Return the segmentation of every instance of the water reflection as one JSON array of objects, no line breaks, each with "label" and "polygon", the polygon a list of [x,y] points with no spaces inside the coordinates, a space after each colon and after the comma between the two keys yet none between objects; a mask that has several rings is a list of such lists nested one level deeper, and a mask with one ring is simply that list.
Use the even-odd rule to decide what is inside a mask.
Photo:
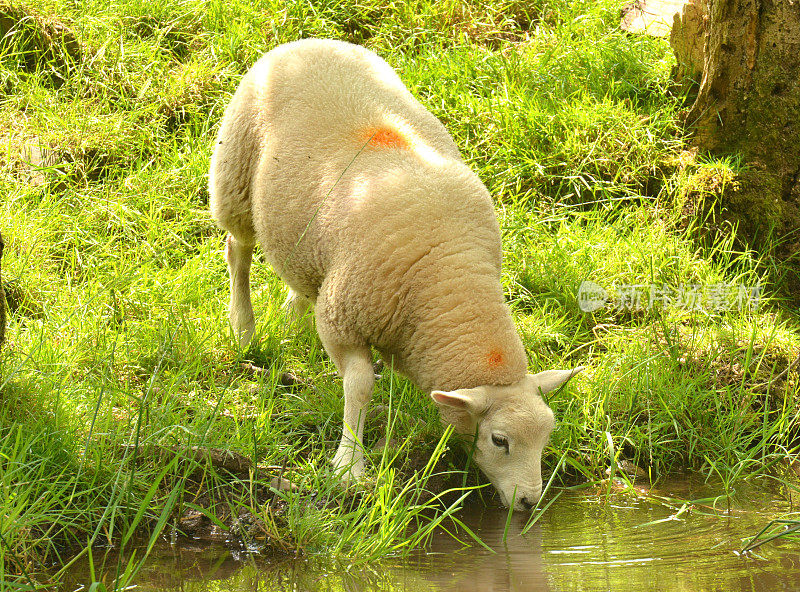
[{"label": "water reflection", "polygon": [[[544,538],[542,556],[547,573],[559,590],[663,590],[686,591],[721,590],[730,591],[800,590],[800,557],[796,543],[784,541],[764,550],[763,557],[744,557],[737,554],[744,540],[756,533],[767,521],[767,514],[775,511],[774,500],[767,494],[763,493],[734,501],[731,507],[715,508],[704,503],[690,504],[665,503],[651,497],[632,499],[626,503],[608,506],[573,497],[553,506],[543,520]],[[708,492],[683,491],[671,494],[688,499],[701,497]]]},{"label": "water reflection", "polygon": [[519,512],[509,516],[506,511],[477,508],[466,508],[462,518],[467,526],[474,532],[490,547],[492,551],[476,546],[468,548],[442,533],[435,538],[430,551],[412,562],[407,562],[404,568],[416,570],[429,584],[429,588],[446,592],[490,592],[499,591],[518,592],[551,590],[543,559],[542,546],[542,529],[536,524],[526,534],[522,535],[528,516]]},{"label": "water reflection", "polygon": [[[354,567],[344,564],[333,564],[329,561],[310,559],[305,560],[281,556],[270,557],[244,554],[217,546],[182,545],[172,546],[164,545],[156,549],[151,558],[135,579],[135,590],[145,592],[184,591],[188,592],[301,591],[344,591],[353,592],[387,590],[429,590],[422,581],[406,578],[382,567],[364,566]],[[95,555],[96,578],[108,585],[114,581],[117,568],[117,553],[110,552],[99,558]],[[69,572],[60,587],[62,591],[88,590],[88,567],[79,566]],[[416,585],[406,587],[406,583]]]},{"label": "water reflection", "polygon": [[[703,504],[681,506],[649,497],[622,497],[612,505],[582,494],[564,493],[536,525],[522,536],[526,516],[498,510],[466,507],[459,516],[492,550],[476,546],[466,548],[443,532],[436,536],[430,549],[404,561],[389,560],[376,565],[360,566],[333,563],[322,558],[296,559],[283,556],[254,556],[192,542],[159,548],[136,579],[137,591],[273,591],[277,590],[366,592],[376,590],[487,592],[629,590],[747,590],[800,590],[800,550],[796,542],[782,541],[760,549],[761,557],[740,557],[736,552],[744,539],[755,533],[766,521],[766,512],[775,512],[769,497],[751,498],[721,513]],[[95,556],[96,571],[108,583],[112,582],[118,558],[110,553],[104,557]],[[60,590],[80,590],[87,581],[88,567],[73,569]],[[677,492],[686,499],[700,496],[691,492]]]}]

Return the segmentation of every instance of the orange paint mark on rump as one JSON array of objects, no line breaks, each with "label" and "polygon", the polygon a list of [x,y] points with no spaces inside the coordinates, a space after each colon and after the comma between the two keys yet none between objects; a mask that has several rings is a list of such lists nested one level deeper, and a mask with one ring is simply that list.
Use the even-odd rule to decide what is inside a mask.
[{"label": "orange paint mark on rump", "polygon": [[409,141],[399,132],[393,129],[386,127],[374,127],[366,130],[360,135],[363,142],[368,142],[368,146],[375,148],[385,148],[410,149]]},{"label": "orange paint mark on rump", "polygon": [[487,355],[487,362],[489,367],[494,369],[500,367],[504,362],[504,356],[502,352],[498,349],[494,349]]}]

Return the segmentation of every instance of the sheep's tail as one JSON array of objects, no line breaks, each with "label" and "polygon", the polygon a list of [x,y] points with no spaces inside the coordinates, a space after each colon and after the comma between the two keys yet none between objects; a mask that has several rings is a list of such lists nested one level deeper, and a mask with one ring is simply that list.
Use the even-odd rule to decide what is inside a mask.
[{"label": "sheep's tail", "polygon": [[250,119],[242,114],[243,104],[234,98],[225,113],[216,142],[211,162],[209,181],[210,207],[212,215],[217,224],[236,238],[242,245],[255,245],[255,232],[253,224],[251,205],[251,184],[256,175],[256,168],[260,152],[257,138],[251,125],[242,125]]}]

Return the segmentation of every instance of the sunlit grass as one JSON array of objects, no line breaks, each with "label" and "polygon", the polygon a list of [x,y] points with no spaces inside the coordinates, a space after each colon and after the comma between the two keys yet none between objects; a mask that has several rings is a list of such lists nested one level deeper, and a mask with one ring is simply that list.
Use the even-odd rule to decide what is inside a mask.
[{"label": "sunlit grass", "polygon": [[[787,462],[798,454],[797,357],[800,353],[797,315],[782,304],[784,268],[770,258],[769,245],[757,253],[738,243],[727,227],[706,235],[712,205],[740,162],[688,154],[677,118],[682,100],[670,94],[671,53],[666,42],[617,31],[618,6],[612,2],[416,2],[387,5],[376,0],[337,2],[104,2],[74,3],[58,1],[26,3],[35,22],[58,21],[74,33],[82,48],[77,58],[60,51],[41,53],[21,32],[0,43],[0,226],[6,243],[2,272],[11,315],[0,363],[0,581],[33,587],[41,560],[60,562],[98,542],[145,547],[116,571],[116,586],[132,581],[152,541],[172,533],[187,508],[205,512],[210,520],[245,511],[259,525],[249,542],[294,552],[369,559],[403,553],[426,542],[434,527],[458,518],[458,500],[475,486],[477,473],[438,424],[434,407],[408,381],[385,371],[373,401],[390,409],[367,424],[368,480],[350,493],[333,480],[328,464],[341,429],[341,384],[315,336],[287,325],[281,309],[285,289],[265,265],[255,264],[253,275],[258,342],[246,352],[238,350],[227,321],[227,282],[222,237],[207,214],[207,169],[216,127],[241,75],[260,54],[282,42],[317,35],[364,43],[392,64],[415,95],[447,126],[466,158],[493,193],[504,239],[504,284],[533,369],[586,365],[590,368],[549,400],[559,421],[544,459],[550,491],[562,485],[605,481],[625,460],[643,469],[651,481],[691,468],[730,492],[742,481],[761,476],[788,487]],[[718,311],[677,306],[581,312],[576,293],[585,279],[610,289],[616,284],[761,286],[760,306]],[[236,478],[178,455],[163,458],[147,453],[154,448],[187,449],[195,445],[234,450],[266,469]],[[225,491],[208,505],[199,504],[185,477],[198,469],[206,489]],[[277,466],[300,490],[274,493],[270,504],[256,492],[269,489]],[[301,379],[295,386],[281,385],[280,375],[290,371]],[[469,494],[493,504],[490,487]],[[244,361],[265,369],[256,375],[241,366]],[[392,446],[374,446],[384,435]],[[468,469],[468,476],[442,474]]]}]

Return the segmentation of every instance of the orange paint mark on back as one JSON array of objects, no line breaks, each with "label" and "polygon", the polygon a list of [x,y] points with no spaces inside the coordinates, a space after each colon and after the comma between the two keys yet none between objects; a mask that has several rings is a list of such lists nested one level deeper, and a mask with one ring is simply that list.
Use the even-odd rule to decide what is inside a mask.
[{"label": "orange paint mark on back", "polygon": [[399,132],[393,129],[386,127],[377,127],[366,130],[361,136],[363,142],[368,142],[368,146],[375,148],[385,148],[410,149],[409,141]]},{"label": "orange paint mark on back", "polygon": [[490,368],[497,368],[504,364],[504,357],[503,352],[498,349],[494,349],[487,355],[487,363]]}]

